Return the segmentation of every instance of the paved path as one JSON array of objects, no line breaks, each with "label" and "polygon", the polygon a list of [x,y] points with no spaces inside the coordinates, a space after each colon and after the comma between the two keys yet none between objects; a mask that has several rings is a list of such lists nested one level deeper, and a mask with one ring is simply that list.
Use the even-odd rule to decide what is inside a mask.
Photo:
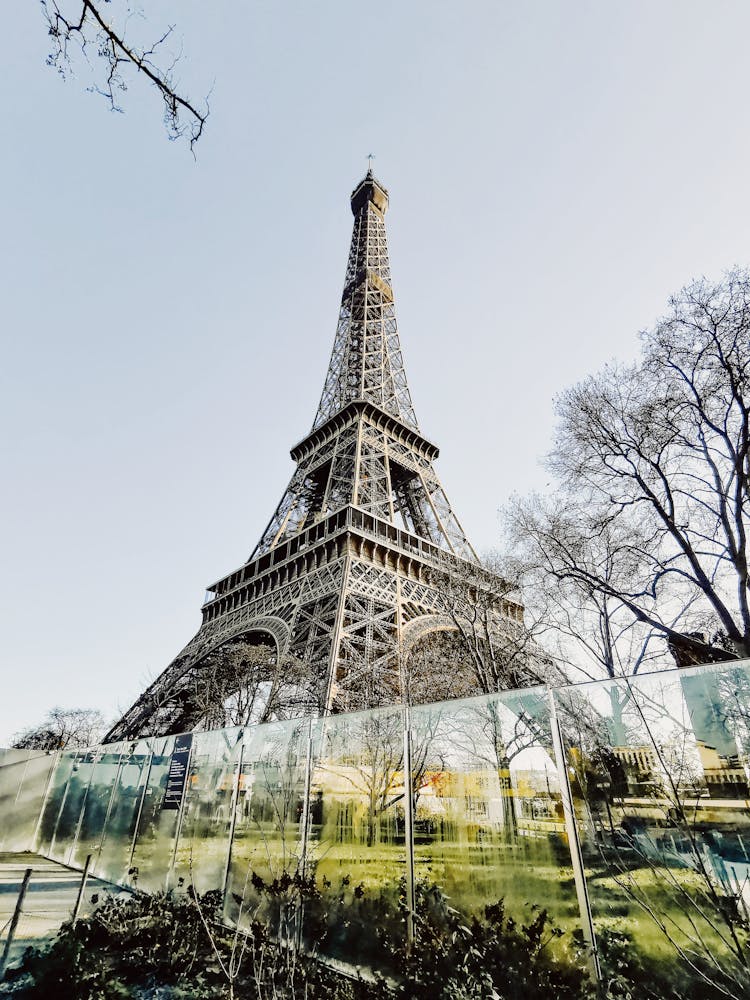
[{"label": "paved path", "polygon": [[[80,872],[35,854],[27,853],[0,853],[0,959],[4,951],[9,926],[25,871],[31,867],[32,873],[11,951],[9,964],[13,964],[28,946],[40,944],[53,938],[61,924],[70,918],[76,900],[82,877]],[[92,907],[91,896],[106,889],[116,892],[125,891],[95,878],[89,878],[81,913],[89,912]]]}]

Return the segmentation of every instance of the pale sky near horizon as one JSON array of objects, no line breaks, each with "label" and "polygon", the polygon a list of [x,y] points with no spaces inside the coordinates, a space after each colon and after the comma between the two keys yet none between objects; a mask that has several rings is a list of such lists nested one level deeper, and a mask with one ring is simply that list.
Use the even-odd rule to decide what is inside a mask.
[{"label": "pale sky near horizon", "polygon": [[437,469],[462,524],[479,550],[498,544],[498,510],[513,492],[544,488],[548,478],[539,461],[551,443],[554,395],[614,357],[627,360],[638,352],[637,333],[663,313],[668,297],[693,277],[748,263],[750,8],[745,2],[435,2],[214,3],[145,1],[145,31],[174,21],[185,52],[176,72],[196,101],[211,89],[212,114],[194,160],[185,144],[166,140],[156,93],[131,76],[121,116],[88,91],[85,67],[65,83],[44,62],[50,46],[38,4],[12,5],[0,41],[3,72],[0,404],[2,415],[0,746],[55,705],[96,707],[113,720],[197,631],[205,586],[246,561],[292,474],[289,448],[310,429],[328,364],[351,232],[349,195],[375,153],[374,171],[391,193],[387,223],[399,326],[409,382],[422,432],[442,448]]}]

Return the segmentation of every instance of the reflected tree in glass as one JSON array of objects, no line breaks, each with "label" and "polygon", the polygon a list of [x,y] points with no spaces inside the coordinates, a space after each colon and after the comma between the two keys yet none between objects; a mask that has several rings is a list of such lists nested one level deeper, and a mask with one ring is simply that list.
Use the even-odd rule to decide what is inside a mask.
[{"label": "reflected tree in glass", "polygon": [[267,723],[246,730],[236,753],[242,753],[242,764],[239,775],[235,822],[225,901],[225,914],[230,921],[244,927],[255,919],[263,920],[272,932],[287,941],[298,932],[301,877],[303,873],[303,833],[308,771],[310,722],[306,719]]},{"label": "reflected tree in glass", "polygon": [[405,940],[405,913],[403,908],[406,870],[404,751],[404,712],[401,708],[375,710],[317,720],[313,727],[313,763],[310,785],[308,869],[315,873],[322,899],[306,903],[304,932],[307,944],[332,957],[366,966],[386,960]]},{"label": "reflected tree in glass", "polygon": [[522,693],[507,693],[412,709],[413,776],[415,800],[415,860],[418,880],[436,883],[452,902],[469,914],[481,915],[485,905],[504,899],[507,910],[517,919],[527,916],[527,902],[543,900],[556,916],[578,925],[578,911],[572,886],[557,770],[551,758],[551,734],[546,691],[533,689]]},{"label": "reflected tree in glass", "polygon": [[129,882],[135,843],[135,836],[146,792],[152,757],[150,741],[141,740],[129,745],[121,758],[119,773],[115,782],[101,845],[95,864],[95,873],[116,883]]},{"label": "reflected tree in glass", "polygon": [[[738,742],[722,694],[728,668],[720,666],[668,672],[579,687],[573,694],[588,701],[588,711],[578,715],[595,723],[576,727],[569,711],[564,720],[569,762],[574,772],[573,786],[589,871],[589,888],[599,931],[627,930],[652,960],[674,959],[676,977],[685,976],[732,993],[749,985],[745,947],[748,918],[747,783]],[[615,699],[606,688],[613,683],[621,689]],[[612,710],[612,705],[625,707],[618,716]],[[624,928],[619,918],[628,917]]]}]

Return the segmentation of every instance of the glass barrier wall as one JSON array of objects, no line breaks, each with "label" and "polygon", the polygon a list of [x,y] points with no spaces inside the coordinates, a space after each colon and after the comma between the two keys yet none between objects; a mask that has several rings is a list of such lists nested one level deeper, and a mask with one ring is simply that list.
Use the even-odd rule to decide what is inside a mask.
[{"label": "glass barrier wall", "polygon": [[93,873],[114,882],[154,890],[194,883],[199,890],[225,889],[225,917],[241,927],[262,919],[281,940],[302,944],[331,959],[388,971],[411,933],[414,908],[450,906],[470,917],[500,900],[516,922],[529,921],[532,906],[546,908],[564,933],[560,947],[592,917],[602,954],[637,954],[644,967],[675,968],[669,979],[686,995],[712,982],[728,996],[750,990],[744,947],[750,925],[750,662],[745,661],[572,686],[551,691],[536,688],[411,708],[395,707],[323,718],[273,722],[246,728],[155,738],[51,755],[10,751],[0,755],[0,798],[3,850],[35,846],[40,853],[80,868],[91,854]]},{"label": "glass barrier wall", "polygon": [[[166,795],[176,737],[150,738],[151,753],[144,791],[140,801],[135,834],[135,842],[129,872],[131,882],[144,891],[157,891],[165,888],[172,880],[175,861],[176,843],[181,810],[167,803]],[[189,767],[189,760],[184,760],[185,773]]]},{"label": "glass barrier wall", "polygon": [[48,857],[52,857],[52,846],[55,841],[60,814],[65,802],[67,788],[77,756],[77,751],[62,751],[58,757],[58,761],[51,779],[47,796],[44,802],[39,824],[36,847],[39,853]]},{"label": "glass barrier wall", "polygon": [[152,756],[151,741],[146,739],[125,746],[116,762],[114,753],[109,762],[110,774],[115,767],[111,796],[105,816],[98,852],[94,860],[94,869],[100,877],[118,884],[126,884],[132,881],[133,856],[136,844],[136,835],[148,785]]},{"label": "glass barrier wall", "polygon": [[61,757],[65,779],[64,785],[60,786],[60,795],[52,798],[48,803],[50,807],[56,807],[48,849],[44,853],[51,858],[67,864],[74,844],[78,823],[92,772],[91,752],[86,750],[64,751]]},{"label": "glass barrier wall", "polygon": [[89,855],[94,863],[98,861],[104,832],[111,809],[113,795],[125,754],[118,744],[102,747],[101,752],[92,752],[91,774],[82,805],[74,842],[69,857],[69,864],[74,867],[83,868]]}]

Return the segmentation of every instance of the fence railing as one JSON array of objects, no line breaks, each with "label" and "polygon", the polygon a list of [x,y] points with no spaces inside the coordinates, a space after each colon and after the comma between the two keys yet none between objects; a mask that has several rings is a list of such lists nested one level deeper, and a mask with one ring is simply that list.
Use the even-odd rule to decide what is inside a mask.
[{"label": "fence railing", "polygon": [[14,855],[15,862],[0,864],[0,879],[2,883],[2,895],[0,905],[0,976],[28,947],[40,945],[54,937],[62,923],[71,920],[75,922],[81,914],[89,912],[94,904],[86,894],[90,864],[85,864],[82,873],[69,871],[42,858],[24,855],[23,865],[19,863],[21,856]]}]

